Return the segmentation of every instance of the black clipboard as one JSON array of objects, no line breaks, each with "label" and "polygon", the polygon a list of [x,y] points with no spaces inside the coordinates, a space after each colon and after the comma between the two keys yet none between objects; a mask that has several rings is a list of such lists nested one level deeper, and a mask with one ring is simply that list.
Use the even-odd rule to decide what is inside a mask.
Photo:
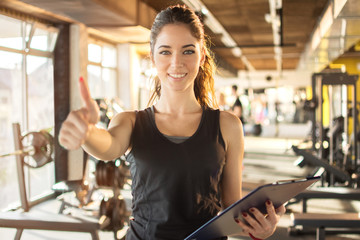
[{"label": "black clipboard", "polygon": [[241,232],[241,229],[234,219],[237,218],[242,218],[242,212],[247,211],[252,207],[255,207],[265,214],[266,212],[266,208],[265,204],[266,200],[271,200],[273,203],[275,208],[277,208],[291,199],[311,185],[320,179],[320,177],[308,177],[310,178],[302,179],[282,180],[277,182],[260,186],[241,199],[236,202],[221,212],[192,233],[183,240],[207,240],[235,234]]}]

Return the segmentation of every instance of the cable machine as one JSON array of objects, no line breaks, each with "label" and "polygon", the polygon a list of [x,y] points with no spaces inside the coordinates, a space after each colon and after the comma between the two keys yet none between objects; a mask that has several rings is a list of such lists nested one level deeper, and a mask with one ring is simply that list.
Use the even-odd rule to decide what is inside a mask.
[{"label": "cable machine", "polygon": [[[312,149],[317,152],[318,159],[327,159],[330,166],[335,166],[348,172],[350,177],[353,173],[358,174],[358,150],[356,145],[358,122],[356,107],[356,82],[359,75],[350,75],[340,72],[332,72],[328,73],[315,73],[312,77],[312,88],[313,100],[316,107],[312,116]],[[329,127],[324,126],[324,111],[326,107],[324,103],[324,96],[327,92],[329,102],[328,110],[329,114]],[[330,186],[334,185],[334,174],[331,170],[328,178]],[[352,117],[352,132],[349,131],[349,118]],[[349,102],[349,93],[352,100]],[[352,180],[348,177],[342,179]],[[351,141],[353,138],[354,142]]]},{"label": "cable machine", "polygon": [[[312,92],[313,98],[306,104],[311,113],[312,127],[311,137],[312,143],[308,149],[302,149],[297,146],[292,146],[295,153],[300,156],[301,161],[297,161],[299,166],[307,164],[316,168],[315,175],[320,174],[323,176],[322,181],[322,187],[317,187],[303,192],[296,196],[294,203],[299,201],[303,201],[303,213],[292,214],[293,225],[290,229],[290,234],[298,234],[308,228],[316,228],[316,239],[321,240],[325,239],[325,228],[342,229],[344,233],[351,233],[359,226],[360,220],[358,213],[325,214],[313,213],[307,213],[307,200],[316,198],[323,199],[360,200],[360,177],[358,139],[359,139],[358,124],[358,114],[356,98],[356,83],[359,76],[340,72],[323,72],[312,74]],[[303,230],[297,229],[297,226],[302,226]],[[328,103],[324,101],[328,97]],[[328,116],[324,114],[328,112]],[[325,182],[329,183],[325,186]]]},{"label": "cable machine", "polygon": [[[292,146],[295,153],[303,158],[298,165],[302,166],[306,164],[318,167],[319,172],[324,175],[323,180],[323,186],[326,179],[328,186],[333,186],[338,182],[343,183],[347,186],[357,188],[360,183],[359,153],[357,139],[359,138],[358,125],[358,115],[356,97],[356,83],[359,75],[350,75],[340,72],[327,72],[323,73],[315,73],[312,77],[312,88],[313,98],[305,104],[311,113],[312,129],[311,133],[312,147],[309,149],[301,149],[296,146]],[[328,102],[324,101],[325,97],[328,97]]]}]

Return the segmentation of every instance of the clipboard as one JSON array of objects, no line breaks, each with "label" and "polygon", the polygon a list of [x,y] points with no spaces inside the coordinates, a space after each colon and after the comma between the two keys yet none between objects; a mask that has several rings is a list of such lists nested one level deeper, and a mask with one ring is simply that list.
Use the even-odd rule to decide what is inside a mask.
[{"label": "clipboard", "polygon": [[241,231],[239,225],[235,222],[234,218],[242,219],[242,212],[247,212],[250,208],[255,207],[264,214],[267,213],[265,204],[266,200],[271,200],[275,208],[277,208],[295,196],[320,179],[322,177],[308,177],[310,178],[302,179],[282,180],[277,182],[260,186],[241,199],[230,206],[211,219],[183,240],[207,240],[235,234]]}]

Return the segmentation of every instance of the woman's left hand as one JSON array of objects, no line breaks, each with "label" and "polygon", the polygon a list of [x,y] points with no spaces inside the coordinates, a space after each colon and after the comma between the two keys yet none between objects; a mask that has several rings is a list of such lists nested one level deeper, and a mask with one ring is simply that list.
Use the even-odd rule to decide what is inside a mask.
[{"label": "woman's left hand", "polygon": [[277,224],[280,218],[286,211],[284,204],[275,210],[273,204],[269,201],[266,202],[267,215],[265,215],[258,210],[259,209],[253,208],[249,209],[249,212],[254,216],[252,217],[249,213],[243,212],[242,214],[243,218],[247,223],[237,219],[236,221],[241,228],[243,229],[243,233],[250,234],[256,238],[261,239],[265,239],[271,236],[274,232]]}]

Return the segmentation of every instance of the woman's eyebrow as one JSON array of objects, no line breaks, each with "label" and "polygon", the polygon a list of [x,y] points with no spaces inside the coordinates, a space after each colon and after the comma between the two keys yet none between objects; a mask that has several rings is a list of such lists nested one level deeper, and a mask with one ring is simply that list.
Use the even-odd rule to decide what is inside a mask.
[{"label": "woman's eyebrow", "polygon": [[158,49],[163,48],[172,48],[168,45],[160,45],[158,48]]},{"label": "woman's eyebrow", "polygon": [[[185,45],[181,48],[194,47],[195,49],[195,45],[193,44],[188,44],[186,45]],[[160,45],[158,48],[158,49],[163,48],[171,48],[171,46],[167,45]]]},{"label": "woman's eyebrow", "polygon": [[182,48],[190,47],[194,47],[195,49],[195,45],[193,44],[186,44],[188,45],[184,45]]}]

